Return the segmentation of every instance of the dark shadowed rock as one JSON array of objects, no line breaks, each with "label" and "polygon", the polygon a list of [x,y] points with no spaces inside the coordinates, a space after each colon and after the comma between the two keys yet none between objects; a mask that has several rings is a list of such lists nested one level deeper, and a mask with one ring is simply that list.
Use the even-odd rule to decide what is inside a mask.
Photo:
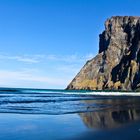
[{"label": "dark shadowed rock", "polygon": [[[115,128],[124,127],[126,124],[133,123],[136,121],[140,121],[140,104],[139,99],[138,97],[134,98],[132,96],[131,100],[130,98],[125,98],[125,101],[123,98],[109,99],[98,100],[96,103],[98,102],[98,105],[101,104],[105,106],[109,106],[107,105],[111,106],[106,108],[99,110],[101,111],[97,110],[96,112],[96,110],[92,112],[80,113],[79,114],[83,121],[86,125],[87,127],[95,129],[106,129]],[[92,101],[93,105],[95,102],[96,101]],[[84,102],[87,103],[87,101]]]},{"label": "dark shadowed rock", "polygon": [[125,90],[129,91],[134,90],[138,90],[140,87],[140,17],[126,16],[114,16],[116,17],[112,17],[105,22],[105,31],[101,34],[100,35],[99,50],[99,54],[92,59],[88,61],[77,75],[68,86],[67,89],[80,89],[101,90],[106,90],[104,89],[111,90]]}]

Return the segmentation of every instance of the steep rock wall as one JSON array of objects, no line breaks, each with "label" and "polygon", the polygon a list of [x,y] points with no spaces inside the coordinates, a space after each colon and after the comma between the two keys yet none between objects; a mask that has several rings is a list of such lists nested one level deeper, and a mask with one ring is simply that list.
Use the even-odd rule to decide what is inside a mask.
[{"label": "steep rock wall", "polygon": [[126,16],[114,16],[116,17],[112,17],[105,22],[105,29],[102,34],[100,34],[99,50],[99,54],[92,59],[88,61],[87,62],[77,75],[68,86],[67,89],[80,89],[101,90],[125,90],[130,91],[135,90],[139,90],[140,84],[140,17]]}]

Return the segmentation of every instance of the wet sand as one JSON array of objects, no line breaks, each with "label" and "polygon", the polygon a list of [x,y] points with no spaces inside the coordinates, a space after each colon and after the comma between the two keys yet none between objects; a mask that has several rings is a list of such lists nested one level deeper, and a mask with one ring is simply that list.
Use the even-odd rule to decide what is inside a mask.
[{"label": "wet sand", "polygon": [[[98,122],[99,120],[96,119],[95,123],[98,123],[95,125],[92,118],[95,114],[92,112],[90,113],[71,114],[61,115],[38,115],[16,114],[0,114],[0,139],[3,140],[88,140],[86,139],[93,140],[91,139],[98,140],[102,140],[100,139],[109,140],[139,140],[140,138],[140,121],[138,120],[134,121],[130,121],[118,122],[118,123],[123,125],[116,126],[106,121],[107,125],[103,125],[104,121]],[[86,116],[87,122],[83,120]],[[106,127],[106,126],[110,126],[111,127]]]}]

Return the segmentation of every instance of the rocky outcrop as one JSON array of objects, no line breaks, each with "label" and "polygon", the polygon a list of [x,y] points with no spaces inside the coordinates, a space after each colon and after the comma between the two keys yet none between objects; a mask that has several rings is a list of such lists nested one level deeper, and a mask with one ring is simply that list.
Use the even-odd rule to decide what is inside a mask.
[{"label": "rocky outcrop", "polygon": [[80,89],[101,90],[125,90],[130,91],[135,90],[139,90],[140,86],[140,17],[126,16],[115,16],[108,19],[105,23],[105,29],[102,34],[100,34],[99,50],[99,54],[92,59],[88,61],[85,65],[77,75],[68,86],[67,89]]}]

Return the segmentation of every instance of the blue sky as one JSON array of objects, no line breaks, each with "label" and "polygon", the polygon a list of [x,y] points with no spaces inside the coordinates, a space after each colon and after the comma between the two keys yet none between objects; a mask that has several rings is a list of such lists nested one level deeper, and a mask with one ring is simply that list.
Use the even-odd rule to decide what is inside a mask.
[{"label": "blue sky", "polygon": [[0,87],[22,87],[45,88],[65,88],[88,59],[89,59],[96,55],[98,51],[99,34],[103,31],[104,27],[104,21],[108,18],[112,16],[119,15],[131,15],[140,16],[140,8],[139,10],[140,1],[126,0],[80,0],[0,0]]}]

